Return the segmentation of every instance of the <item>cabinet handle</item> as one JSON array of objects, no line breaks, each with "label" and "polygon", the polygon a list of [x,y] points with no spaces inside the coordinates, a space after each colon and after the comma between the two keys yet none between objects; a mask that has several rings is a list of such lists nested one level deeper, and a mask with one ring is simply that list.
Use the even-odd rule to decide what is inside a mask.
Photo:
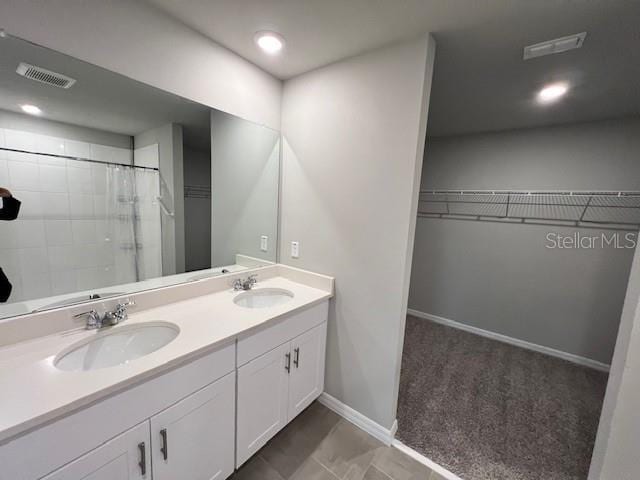
[{"label": "cabinet handle", "polygon": [[168,458],[168,449],[167,434],[167,430],[165,429],[160,429],[160,434],[162,438],[162,446],[160,450],[163,455],[163,459],[166,461]]},{"label": "cabinet handle", "polygon": [[295,348],[294,351],[294,360],[293,362],[296,368],[299,368],[299,360],[300,350],[299,348]]},{"label": "cabinet handle", "polygon": [[140,453],[140,460],[138,464],[140,468],[141,472],[141,475],[146,475],[146,447],[144,442],[142,442],[138,444],[138,448]]},{"label": "cabinet handle", "polygon": [[290,373],[291,367],[291,357],[290,353],[286,353],[285,357],[286,359],[285,366],[285,370],[289,373]]}]

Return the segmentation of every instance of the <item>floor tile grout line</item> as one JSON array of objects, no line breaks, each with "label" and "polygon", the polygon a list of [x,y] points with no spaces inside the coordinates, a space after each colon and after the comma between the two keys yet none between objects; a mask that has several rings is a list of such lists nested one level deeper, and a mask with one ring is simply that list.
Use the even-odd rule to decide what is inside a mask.
[{"label": "floor tile grout line", "polygon": [[278,476],[281,480],[286,480],[280,473],[278,470],[277,471],[273,465],[272,465],[258,452],[256,456],[272,469]]},{"label": "floor tile grout line", "polygon": [[367,470],[372,467],[389,479],[392,480],[396,480],[383,470],[377,467],[375,464],[371,463],[368,468]]},{"label": "floor tile grout line", "polygon": [[311,456],[310,458],[317,463],[330,474],[330,475],[338,480],[340,480],[340,477],[339,477],[326,466],[321,462],[317,459],[315,457]]},{"label": "floor tile grout line", "polygon": [[[341,479],[337,475],[333,473],[329,467],[325,465],[322,461],[318,459],[316,455],[319,445],[308,457],[312,459],[321,465],[325,469],[331,473],[336,478]],[[322,444],[326,439],[330,437],[332,433],[336,430],[339,424],[346,419],[340,418],[331,429],[325,436],[320,444]]]},{"label": "floor tile grout line", "polygon": [[319,464],[325,469],[331,473],[331,474],[337,478],[340,478],[335,474],[333,473],[329,467],[324,464],[321,460],[316,457],[316,451],[315,451],[308,457],[310,458]]},{"label": "floor tile grout line", "polygon": [[[363,433],[377,441],[377,439],[357,425],[345,418],[340,416],[340,418],[325,437],[323,440],[331,436],[332,433],[342,424],[359,431]],[[350,471],[349,468],[344,476],[340,477],[335,473],[316,456],[317,449],[309,456],[322,466],[334,476],[340,480],[347,478]],[[364,467],[365,472],[372,466],[383,473],[392,480],[394,479],[374,465],[376,456],[374,454],[368,463]],[[375,450],[380,449],[379,445]]]}]

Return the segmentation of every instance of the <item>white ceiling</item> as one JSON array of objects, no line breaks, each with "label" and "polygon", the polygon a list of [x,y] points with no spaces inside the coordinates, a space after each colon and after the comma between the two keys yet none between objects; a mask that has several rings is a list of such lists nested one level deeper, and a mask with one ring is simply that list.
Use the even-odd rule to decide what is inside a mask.
[{"label": "white ceiling", "polygon": [[[247,0],[146,0],[191,27],[254,63],[279,78],[286,79],[326,64],[396,41],[416,36],[424,32],[466,28],[478,22],[488,21],[502,5],[516,5],[520,1],[473,0]],[[253,41],[255,33],[261,30],[273,30],[282,34],[286,41],[286,49],[281,56],[270,57],[259,50]]]},{"label": "white ceiling", "polygon": [[[442,135],[573,122],[635,114],[639,113],[640,97],[640,1],[636,0],[215,0],[146,0],[165,12],[280,78],[285,79],[343,58],[427,32],[433,33],[438,44],[429,128],[430,135]],[[587,30],[588,35],[582,49],[553,56],[522,61],[522,48],[526,45]],[[544,110],[533,102],[534,94],[544,83],[560,79],[569,81],[575,86],[566,99]],[[253,41],[255,32],[264,29],[280,32],[286,38],[286,49],[280,56],[270,57],[258,50]]]}]

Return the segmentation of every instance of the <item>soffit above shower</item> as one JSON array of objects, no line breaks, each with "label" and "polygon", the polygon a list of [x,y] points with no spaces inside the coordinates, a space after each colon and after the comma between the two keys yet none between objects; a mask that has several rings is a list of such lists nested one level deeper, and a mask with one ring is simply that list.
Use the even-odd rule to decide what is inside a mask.
[{"label": "soffit above shower", "polygon": [[208,127],[210,108],[181,98],[169,93],[147,86],[123,76],[63,54],[11,37],[0,37],[0,82],[2,89],[0,100],[0,110],[21,113],[18,106],[26,102],[46,107],[45,119],[121,134],[132,135],[154,128],[164,123],[175,122],[183,125],[190,145],[207,151],[210,134]]}]

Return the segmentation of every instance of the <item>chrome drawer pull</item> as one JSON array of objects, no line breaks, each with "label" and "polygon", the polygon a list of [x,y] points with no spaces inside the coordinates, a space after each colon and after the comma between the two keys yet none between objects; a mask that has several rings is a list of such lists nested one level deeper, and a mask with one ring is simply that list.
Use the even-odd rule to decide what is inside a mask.
[{"label": "chrome drawer pull", "polygon": [[166,461],[168,458],[168,449],[167,434],[167,430],[165,429],[160,429],[160,434],[162,438],[162,446],[160,450],[163,455],[163,459]]}]

